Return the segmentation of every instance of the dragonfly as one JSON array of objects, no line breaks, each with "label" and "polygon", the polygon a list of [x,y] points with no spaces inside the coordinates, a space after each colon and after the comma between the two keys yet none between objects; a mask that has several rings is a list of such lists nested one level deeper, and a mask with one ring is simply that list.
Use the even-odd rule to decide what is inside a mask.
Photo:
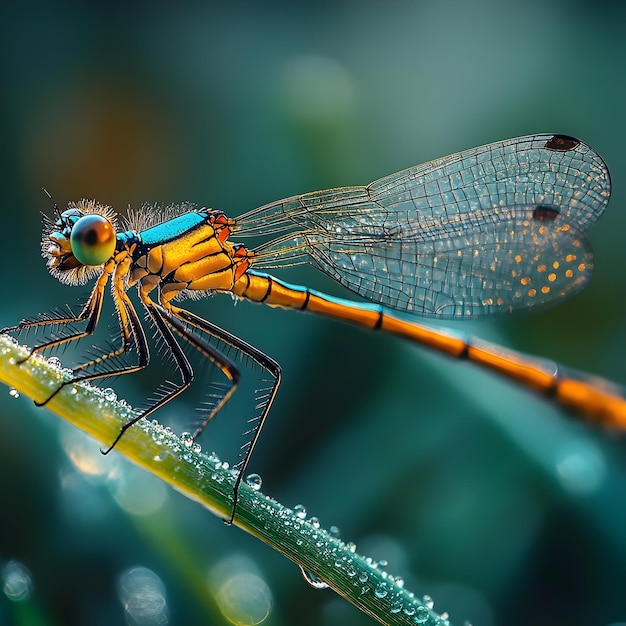
[{"label": "dragonfly", "polygon": [[[64,284],[79,285],[95,279],[93,290],[80,311],[52,311],[5,330],[13,333],[42,328],[47,334],[32,347],[30,355],[89,336],[97,326],[109,282],[119,327],[117,342],[71,370],[71,375],[42,405],[68,384],[135,372],[149,365],[150,350],[144,326],[128,293],[135,286],[142,307],[180,377],[178,382],[165,384],[147,407],[125,424],[104,454],[112,450],[126,431],[189,388],[195,372],[183,347],[185,343],[220,370],[226,382],[206,406],[193,437],[195,441],[236,391],[241,375],[231,352],[248,358],[264,371],[269,386],[257,391],[257,410],[237,467],[231,522],[234,518],[240,484],[278,390],[282,377],[280,364],[259,349],[178,304],[183,298],[219,293],[270,306],[305,311],[401,337],[456,358],[469,360],[554,399],[567,409],[591,421],[620,429],[626,426],[626,394],[620,386],[459,333],[423,323],[420,318],[457,320],[525,309],[562,300],[586,287],[593,272],[593,255],[586,233],[606,209],[611,193],[610,173],[603,159],[584,142],[563,134],[537,134],[485,145],[400,171],[365,186],[344,187],[303,194],[267,204],[232,219],[219,210],[183,205],[161,209],[145,207],[120,220],[112,208],[84,199],[44,220],[41,250],[50,273]],[[289,284],[268,273],[276,269],[308,262],[363,299],[356,301],[330,296],[308,287]],[[262,243],[249,248],[241,240],[262,238]]]}]

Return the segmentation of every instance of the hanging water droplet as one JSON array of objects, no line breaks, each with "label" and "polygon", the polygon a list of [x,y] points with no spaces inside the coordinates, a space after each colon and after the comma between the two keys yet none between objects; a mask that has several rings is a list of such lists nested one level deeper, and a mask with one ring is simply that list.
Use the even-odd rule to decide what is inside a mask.
[{"label": "hanging water droplet", "polygon": [[18,398],[20,397],[20,393],[14,388],[10,388],[8,394],[9,392],[10,397],[14,398]]},{"label": "hanging water droplet", "polygon": [[296,504],[298,505],[295,505],[293,510],[296,516],[300,519],[305,519],[307,514],[307,512],[305,506],[301,504]]},{"label": "hanging water droplet", "polygon": [[323,581],[316,576],[311,572],[305,569],[301,566],[299,566],[301,572],[305,580],[309,585],[315,589],[323,589],[328,588],[328,584]]},{"label": "hanging water droplet", "polygon": [[431,596],[427,595],[424,595],[422,599],[424,606],[428,609],[432,610],[434,606],[434,601]]},{"label": "hanging water droplet", "polygon": [[356,553],[356,549],[357,547],[355,542],[349,542],[345,544],[345,548],[348,552],[352,553]]},{"label": "hanging water droplet", "polygon": [[340,537],[340,530],[336,525],[332,525],[329,529],[328,531],[329,535],[335,538],[339,539]]},{"label": "hanging water droplet", "polygon": [[260,475],[255,473],[252,473],[247,476],[245,480],[246,484],[252,489],[256,491],[260,490],[262,485],[262,479]]},{"label": "hanging water droplet", "polygon": [[309,523],[316,529],[319,529],[321,525],[319,519],[316,517],[312,517],[309,519]]},{"label": "hanging water droplet", "polygon": [[110,402],[113,402],[117,399],[117,395],[113,388],[105,388],[102,393],[105,399]]}]

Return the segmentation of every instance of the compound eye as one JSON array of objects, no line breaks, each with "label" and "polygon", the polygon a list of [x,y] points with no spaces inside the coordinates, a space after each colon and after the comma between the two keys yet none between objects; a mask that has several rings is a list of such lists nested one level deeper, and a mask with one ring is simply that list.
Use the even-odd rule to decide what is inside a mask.
[{"label": "compound eye", "polygon": [[102,264],[111,258],[116,246],[116,234],[111,222],[101,215],[91,214],[82,217],[73,225],[70,236],[70,242],[73,256],[82,264],[88,266],[96,266]]}]

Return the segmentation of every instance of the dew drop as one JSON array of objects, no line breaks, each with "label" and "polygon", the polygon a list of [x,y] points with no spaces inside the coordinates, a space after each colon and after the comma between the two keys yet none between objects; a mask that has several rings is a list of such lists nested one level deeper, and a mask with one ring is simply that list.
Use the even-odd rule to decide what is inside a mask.
[{"label": "dew drop", "polygon": [[309,585],[315,589],[324,589],[328,588],[328,584],[323,581],[309,571],[304,569],[302,566],[299,566],[301,572],[305,580]]},{"label": "dew drop", "polygon": [[114,402],[117,398],[117,395],[113,388],[107,388],[103,390],[103,394],[105,399],[110,402]]},{"label": "dew drop", "polygon": [[376,588],[374,594],[375,592],[376,597],[381,598],[383,598],[387,596],[388,592],[384,584],[380,583]]},{"label": "dew drop", "polygon": [[180,437],[180,440],[183,445],[188,448],[191,448],[194,442],[192,434],[188,432],[183,432]]},{"label": "dew drop", "polygon": [[424,606],[428,609],[432,610],[434,606],[434,601],[431,596],[427,595],[424,595],[422,599]]},{"label": "dew drop", "polygon": [[359,580],[361,583],[365,583],[368,581],[368,577],[367,573],[364,572],[359,575]]},{"label": "dew drop", "polygon": [[400,613],[402,609],[402,605],[399,601],[395,601],[390,610],[391,613],[394,614]]},{"label": "dew drop", "polygon": [[306,518],[307,512],[305,506],[301,504],[296,504],[298,505],[295,505],[293,510],[297,518],[301,519],[305,519]]},{"label": "dew drop", "polygon": [[329,529],[328,531],[329,535],[337,539],[341,538],[340,537],[340,530],[336,525],[332,525]]},{"label": "dew drop", "polygon": [[356,543],[352,542],[349,542],[345,544],[345,548],[348,552],[353,553],[355,553],[357,548]]},{"label": "dew drop", "polygon": [[18,398],[20,397],[20,393],[14,388],[10,388],[8,394],[9,392],[10,397],[14,398]]},{"label": "dew drop", "polygon": [[316,529],[319,529],[321,525],[319,519],[316,517],[311,517],[309,520],[310,524]]},{"label": "dew drop", "polygon": [[[429,613],[426,607],[420,606],[414,611],[415,617],[415,623],[422,624],[428,621],[429,617]],[[406,614],[406,609],[405,612]]]},{"label": "dew drop", "polygon": [[245,480],[246,484],[252,489],[256,491],[260,490],[262,485],[262,479],[260,475],[255,473],[252,473],[247,476]]},{"label": "dew drop", "polygon": [[60,358],[56,357],[53,356],[48,359],[48,365],[55,369],[61,369],[62,365]]}]

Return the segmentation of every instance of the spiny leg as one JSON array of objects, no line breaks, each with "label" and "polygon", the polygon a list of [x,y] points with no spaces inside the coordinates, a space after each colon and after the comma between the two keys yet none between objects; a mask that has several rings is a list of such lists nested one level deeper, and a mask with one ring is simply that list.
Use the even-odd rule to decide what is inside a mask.
[{"label": "spiny leg", "polygon": [[153,301],[145,294],[140,294],[143,303],[157,331],[163,340],[174,361],[174,365],[181,375],[181,383],[168,390],[155,402],[149,407],[123,426],[114,441],[103,453],[108,454],[115,446],[127,430],[141,419],[150,415],[187,389],[191,384],[194,378],[194,373],[189,361],[173,333],[173,330],[204,356],[217,365],[230,381],[230,387],[219,400],[212,414],[218,411],[232,394],[237,385],[239,378],[239,373],[233,364],[205,341],[189,332],[183,325],[170,317],[165,309]]},{"label": "spiny leg", "polygon": [[6,328],[1,332],[21,332],[50,325],[59,326],[66,326],[87,320],[86,328],[71,333],[67,335],[40,342],[33,347],[27,357],[21,360],[18,364],[24,362],[37,352],[49,349],[53,347],[77,340],[93,333],[98,323],[102,308],[105,288],[112,270],[112,266],[106,268],[97,281],[86,303],[78,315],[59,317],[52,317],[28,321],[23,321],[15,327]]},{"label": "spiny leg", "polygon": [[[73,369],[71,379],[63,382],[43,403],[35,403],[40,407],[48,402],[67,385],[79,382],[133,373],[145,368],[150,362],[150,354],[146,337],[140,320],[128,296],[123,292],[114,292],[114,301],[118,314],[118,319],[122,336],[122,346],[80,365]],[[93,372],[85,372],[87,368],[101,365],[111,359],[135,349],[137,356],[137,362]]]},{"label": "spiny leg", "polygon": [[[126,258],[116,266],[113,278],[112,296],[117,316],[119,331],[120,346],[108,352],[104,351],[93,359],[73,368],[73,382],[118,375],[134,372],[148,365],[150,356],[147,342],[141,321],[138,316],[135,309],[126,292],[126,284],[125,279],[129,270],[130,258]],[[108,360],[115,358],[134,349],[138,352],[138,363],[133,365],[127,365],[118,369],[111,369],[90,374],[83,374],[77,375],[78,372],[103,364]]]},{"label": "spiny leg", "polygon": [[[126,269],[123,263],[115,266],[113,280],[113,299],[117,315],[122,341],[120,347],[112,350],[82,364],[73,369],[71,379],[63,382],[44,402],[35,402],[39,406],[44,405],[48,402],[67,385],[82,381],[130,373],[145,367],[149,361],[149,352],[146,338],[139,318],[125,290],[124,276]],[[118,368],[112,367],[105,370],[86,372],[87,369],[104,363],[109,359],[135,348],[138,356],[137,363],[124,365]],[[95,299],[94,294],[100,294],[100,308],[101,310],[102,295],[106,281],[111,272],[107,271],[102,274],[85,308]],[[92,332],[96,327],[100,311],[89,320],[88,326],[83,333],[73,335],[66,337],[66,341],[76,340]]]},{"label": "spiny leg", "polygon": [[195,441],[208,424],[219,412],[236,390],[240,380],[240,373],[232,361],[218,350],[212,346],[204,339],[188,329],[185,324],[175,317],[171,316],[166,309],[155,303],[163,318],[176,333],[203,356],[208,359],[218,367],[230,382],[229,388],[225,392],[221,393],[208,415],[202,422],[191,437]]},{"label": "spiny leg", "polygon": [[[234,488],[234,502],[229,523],[234,520],[238,498],[238,492],[250,459],[257,442],[266,419],[277,393],[281,378],[281,367],[277,362],[253,346],[225,330],[186,310],[170,305],[171,314],[185,323],[222,341],[253,360],[272,377],[273,383],[267,394],[259,399],[259,414],[251,420],[257,422],[247,434],[252,434],[251,440],[241,447],[245,452],[242,460],[238,465],[238,471]],[[194,434],[194,439],[198,437],[204,428],[217,412],[215,410]]]}]

